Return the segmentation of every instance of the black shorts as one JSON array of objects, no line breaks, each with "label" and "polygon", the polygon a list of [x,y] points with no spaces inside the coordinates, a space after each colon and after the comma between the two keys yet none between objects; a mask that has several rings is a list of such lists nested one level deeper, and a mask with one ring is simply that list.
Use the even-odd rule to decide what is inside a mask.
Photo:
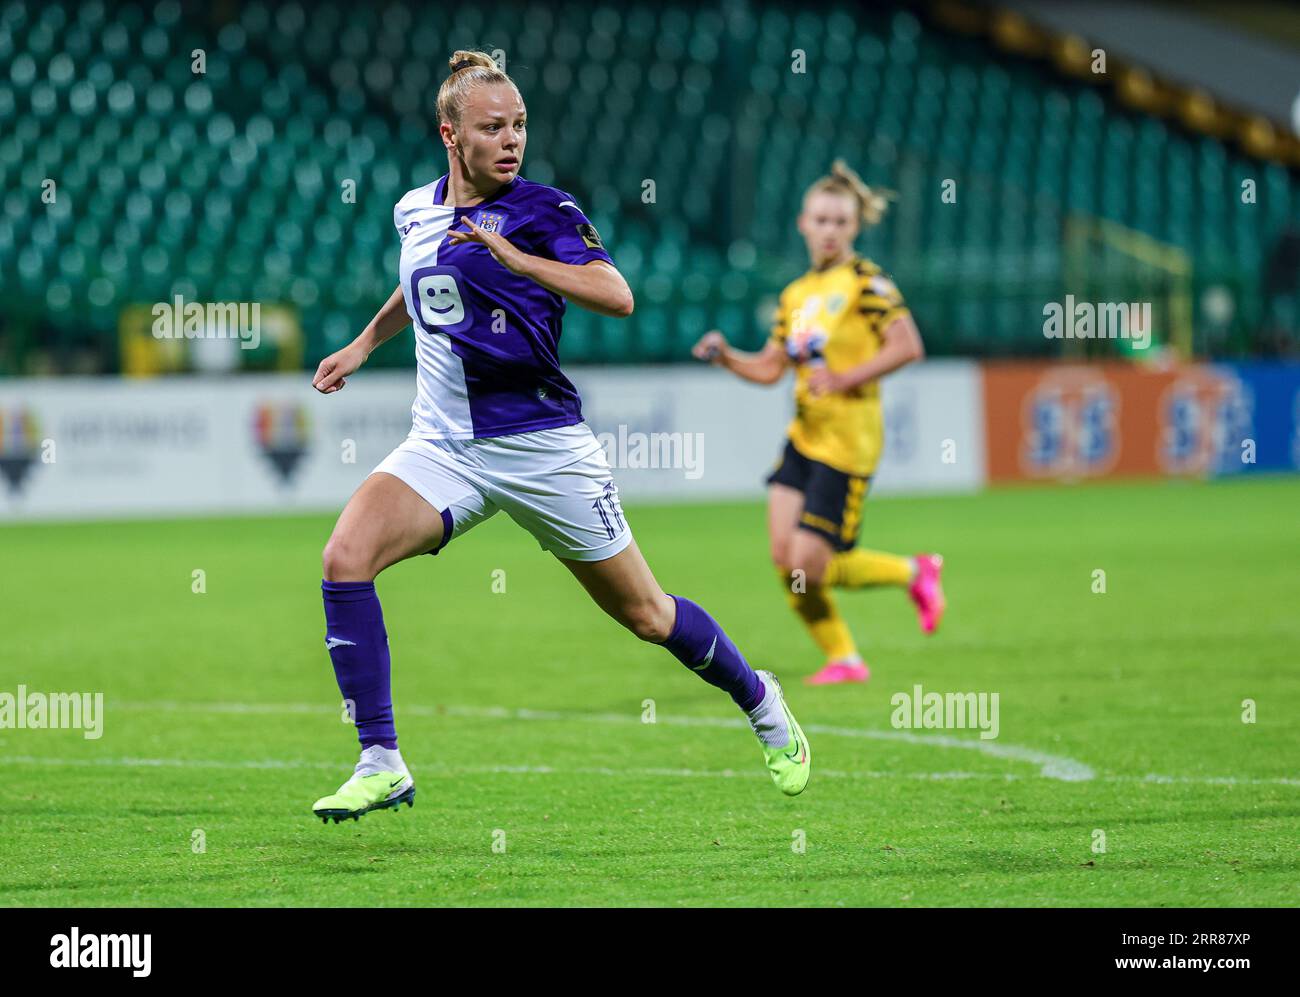
[{"label": "black shorts", "polygon": [[836,551],[847,551],[856,545],[860,529],[862,508],[870,482],[870,476],[851,475],[804,456],[787,439],[780,463],[766,479],[767,484],[779,484],[801,491],[804,496],[804,509],[797,527],[816,533],[826,539]]}]

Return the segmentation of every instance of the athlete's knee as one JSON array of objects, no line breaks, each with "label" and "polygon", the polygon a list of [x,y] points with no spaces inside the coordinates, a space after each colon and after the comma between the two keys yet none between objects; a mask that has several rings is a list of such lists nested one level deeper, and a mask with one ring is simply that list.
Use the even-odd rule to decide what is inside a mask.
[{"label": "athlete's knee", "polygon": [[824,582],[826,571],[826,565],[818,561],[812,561],[804,566],[791,568],[791,575],[800,574],[804,583],[809,586],[820,586]]},{"label": "athlete's knee", "polygon": [[639,600],[624,606],[620,613],[620,622],[641,640],[654,643],[663,643],[670,636],[675,619],[675,604],[670,596],[662,594],[656,598]]},{"label": "athlete's knee", "polygon": [[824,553],[814,548],[805,548],[792,552],[786,567],[786,573],[792,580],[801,582],[806,585],[821,585],[824,580],[829,560]]},{"label": "athlete's knee", "polygon": [[374,579],[376,572],[371,554],[345,534],[336,533],[330,537],[322,552],[322,566],[323,578],[328,581],[370,581]]}]

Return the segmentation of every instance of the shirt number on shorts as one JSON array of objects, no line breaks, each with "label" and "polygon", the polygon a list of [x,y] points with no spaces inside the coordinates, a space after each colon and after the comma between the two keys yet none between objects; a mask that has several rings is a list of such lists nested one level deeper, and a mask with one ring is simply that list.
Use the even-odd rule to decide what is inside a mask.
[{"label": "shirt number on shorts", "polygon": [[598,514],[607,533],[608,538],[612,540],[625,529],[616,487],[612,480],[605,484],[602,496],[592,503],[592,507]]},{"label": "shirt number on shorts", "polygon": [[411,273],[411,295],[421,326],[430,334],[457,331],[468,324],[467,312],[458,281],[459,272],[453,267],[423,267]]}]

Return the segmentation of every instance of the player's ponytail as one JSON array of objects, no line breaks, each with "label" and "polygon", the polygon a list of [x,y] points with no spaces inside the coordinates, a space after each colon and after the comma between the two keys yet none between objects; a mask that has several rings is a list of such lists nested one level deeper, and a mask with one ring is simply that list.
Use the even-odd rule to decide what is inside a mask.
[{"label": "player's ponytail", "polygon": [[821,191],[849,195],[855,199],[862,222],[869,227],[881,222],[890,201],[898,196],[892,191],[871,187],[842,159],[837,158],[832,165],[830,174],[819,179],[808,190],[805,196]]},{"label": "player's ponytail", "polygon": [[448,62],[450,72],[438,91],[436,107],[440,122],[448,122],[455,127],[459,126],[464,105],[470,91],[480,85],[505,83],[515,88],[514,83],[508,75],[498,67],[492,56],[484,52],[475,50],[458,50],[453,53]]}]

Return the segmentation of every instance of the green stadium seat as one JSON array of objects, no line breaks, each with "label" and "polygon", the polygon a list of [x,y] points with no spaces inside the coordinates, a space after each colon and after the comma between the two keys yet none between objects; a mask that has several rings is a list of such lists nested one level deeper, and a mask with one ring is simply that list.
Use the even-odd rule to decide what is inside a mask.
[{"label": "green stadium seat", "polygon": [[[791,9],[762,2],[730,10],[600,2],[559,12],[504,0],[489,19],[479,8],[369,9],[340,3],[244,3],[215,28],[196,8],[165,0],[156,4],[49,3],[35,9],[12,3],[0,8],[0,173],[6,191],[35,189],[55,176],[68,210],[33,214],[30,201],[6,194],[0,225],[0,290],[20,309],[51,307],[71,317],[93,292],[100,309],[165,292],[178,278],[236,301],[280,294],[301,308],[311,356],[356,329],[392,286],[396,251],[390,211],[397,196],[444,170],[431,104],[442,72],[439,55],[455,45],[500,45],[529,102],[532,124],[526,176],[570,190],[586,207],[637,291],[637,312],[628,323],[609,323],[570,309],[564,357],[571,362],[679,359],[700,326],[732,323],[736,341],[762,342],[753,306],[802,270],[804,249],[793,222],[805,187],[841,154],[871,182],[903,192],[905,198],[863,244],[896,275],[926,328],[930,352],[1041,353],[1045,343],[1023,319],[1027,306],[1062,280],[1061,234],[1068,215],[1100,216],[1185,251],[1197,261],[1194,282],[1234,287],[1241,317],[1254,312],[1297,335],[1295,296],[1261,300],[1259,278],[1276,235],[1300,213],[1300,180],[1285,168],[1251,162],[1232,147],[1120,107],[1106,92],[1058,78],[1048,68],[1003,58],[975,39],[946,35],[905,10]],[[958,204],[942,205],[933,194],[946,179],[957,181]],[[207,77],[191,72],[191,49],[207,51]],[[1241,205],[1241,182],[1257,182],[1257,205]],[[342,204],[339,184],[357,180],[357,204]],[[790,72],[794,48],[807,52],[807,73]],[[733,243],[751,247],[743,263],[725,259]],[[656,181],[657,203],[640,201],[645,179]]]}]

